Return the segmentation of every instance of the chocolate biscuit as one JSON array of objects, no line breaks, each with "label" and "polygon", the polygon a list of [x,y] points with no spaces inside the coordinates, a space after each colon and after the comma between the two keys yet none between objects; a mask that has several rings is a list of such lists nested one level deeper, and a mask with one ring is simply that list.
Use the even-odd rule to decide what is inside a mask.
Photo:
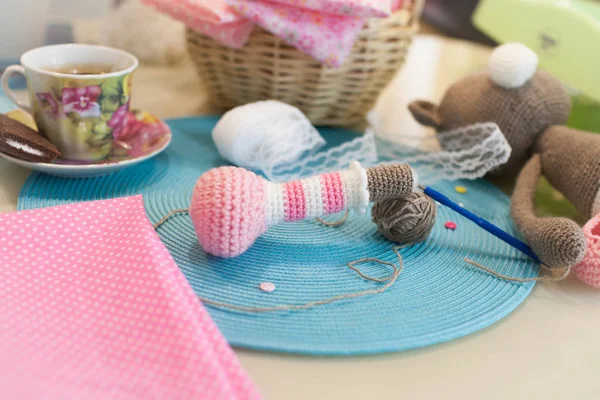
[{"label": "chocolate biscuit", "polygon": [[60,151],[49,141],[37,132],[22,124],[4,115],[0,115],[0,152],[26,161],[35,162],[42,162],[49,163],[60,156]]}]

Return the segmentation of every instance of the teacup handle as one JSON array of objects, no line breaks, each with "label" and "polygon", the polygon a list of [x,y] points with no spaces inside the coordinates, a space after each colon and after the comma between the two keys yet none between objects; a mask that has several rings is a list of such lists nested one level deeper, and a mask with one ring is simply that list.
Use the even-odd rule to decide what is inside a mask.
[{"label": "teacup handle", "polygon": [[15,103],[19,107],[31,114],[31,108],[29,103],[18,100],[15,94],[11,89],[9,85],[9,79],[12,75],[16,74],[20,74],[25,76],[25,69],[20,65],[12,65],[7,67],[1,77],[1,82],[3,90],[13,103]]}]

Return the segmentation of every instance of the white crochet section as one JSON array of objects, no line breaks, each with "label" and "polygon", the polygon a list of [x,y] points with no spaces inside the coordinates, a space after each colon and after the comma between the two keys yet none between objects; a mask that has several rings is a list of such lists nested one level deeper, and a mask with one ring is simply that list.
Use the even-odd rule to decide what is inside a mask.
[{"label": "white crochet section", "polygon": [[283,190],[284,189],[283,185],[270,182],[266,182],[266,192],[267,196],[266,209],[266,223],[267,227],[272,226],[284,221],[285,219],[284,197]]},{"label": "white crochet section", "polygon": [[340,176],[342,184],[342,189],[347,210],[348,209],[358,210],[365,207],[362,200],[363,195],[360,174],[352,170],[340,171]]},{"label": "white crochet section", "polygon": [[324,208],[323,203],[322,188],[321,181],[319,176],[315,176],[301,181],[303,188],[305,200],[306,208],[306,218],[315,217],[319,217],[323,215]]},{"label": "white crochet section", "polygon": [[219,121],[213,130],[212,134],[216,147],[223,158],[240,167],[262,171],[269,179],[274,180],[272,171],[279,167],[287,168],[291,164],[297,163],[300,158],[312,155],[326,142],[302,112],[297,108],[281,102],[269,100],[249,104],[237,107],[226,113]]},{"label": "white crochet section", "polygon": [[412,191],[415,192],[416,192],[419,187],[420,183],[420,179],[419,175],[414,168],[411,168],[412,175],[413,179]]},{"label": "white crochet section", "polygon": [[[409,138],[402,137],[403,145],[380,140],[378,147],[380,158],[388,163],[405,163],[410,165],[417,174],[420,184],[430,184],[440,180],[477,179],[505,163],[508,159],[512,150],[496,123],[482,123],[467,126],[453,131],[442,132],[424,139],[422,137],[414,140],[414,146],[408,146]],[[443,143],[444,151],[434,152],[423,152],[417,149],[422,146],[424,140],[438,140]]]},{"label": "white crochet section", "polygon": [[350,171],[357,183],[358,187],[357,199],[355,200],[355,204],[348,207],[353,209],[357,212],[361,214],[365,213],[369,203],[368,179],[366,171],[357,161],[353,161],[350,165]]}]

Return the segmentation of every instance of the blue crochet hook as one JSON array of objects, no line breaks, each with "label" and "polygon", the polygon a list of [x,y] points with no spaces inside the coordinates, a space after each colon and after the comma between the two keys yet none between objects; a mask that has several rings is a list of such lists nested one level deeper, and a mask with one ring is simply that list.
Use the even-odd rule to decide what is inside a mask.
[{"label": "blue crochet hook", "polygon": [[429,187],[421,187],[425,194],[445,206],[453,210],[476,224],[499,239],[525,254],[532,259],[541,264],[540,260],[528,245],[486,220],[476,215],[457,204],[441,193]]}]

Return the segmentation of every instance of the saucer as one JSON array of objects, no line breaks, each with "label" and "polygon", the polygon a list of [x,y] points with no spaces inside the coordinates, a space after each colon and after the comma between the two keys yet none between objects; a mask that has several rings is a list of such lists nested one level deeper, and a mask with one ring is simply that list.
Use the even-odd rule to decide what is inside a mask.
[{"label": "saucer", "polygon": [[[165,150],[171,142],[172,134],[167,124],[160,119],[147,112],[138,110],[129,110],[127,123],[121,136],[124,139],[115,143],[112,154],[106,160],[90,162],[73,161],[58,159],[50,163],[31,162],[19,159],[0,152],[0,156],[12,162],[29,169],[51,175],[69,178],[80,178],[101,176],[113,173],[125,168],[130,167],[155,156]],[[20,110],[6,114],[10,117],[34,128],[32,117]]]}]

